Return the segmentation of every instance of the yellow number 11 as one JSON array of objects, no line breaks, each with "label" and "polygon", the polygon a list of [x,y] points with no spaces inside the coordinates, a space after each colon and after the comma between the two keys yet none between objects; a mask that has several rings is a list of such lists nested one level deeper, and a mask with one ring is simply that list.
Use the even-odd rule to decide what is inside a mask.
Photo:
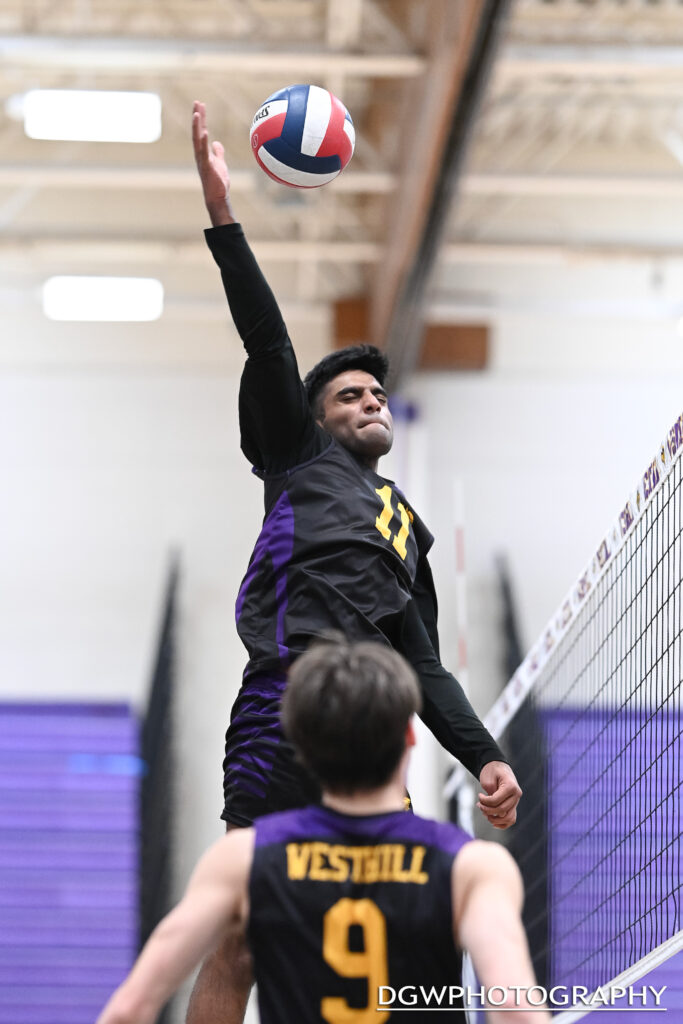
[{"label": "yellow number 11", "polygon": [[[381,513],[375,520],[375,527],[387,541],[392,537],[389,525],[394,515],[394,509],[392,503],[392,489],[388,484],[380,489],[376,489],[376,492],[382,500],[384,506]],[[398,533],[393,537],[392,545],[404,561],[407,554],[406,542],[408,537],[411,520],[411,515],[399,501],[397,505],[401,520],[401,527]]]},{"label": "yellow number 11", "polygon": [[[352,1008],[345,999],[338,997],[326,997],[321,1000],[321,1015],[328,1024],[380,1024],[388,1018],[390,1012],[377,1009],[379,987],[388,984],[386,920],[380,908],[370,899],[358,899],[342,898],[326,912],[323,923],[323,958],[343,978],[367,978],[367,1005],[362,1008]],[[363,951],[356,952],[349,949],[349,932],[353,925],[360,926],[363,938]]]}]

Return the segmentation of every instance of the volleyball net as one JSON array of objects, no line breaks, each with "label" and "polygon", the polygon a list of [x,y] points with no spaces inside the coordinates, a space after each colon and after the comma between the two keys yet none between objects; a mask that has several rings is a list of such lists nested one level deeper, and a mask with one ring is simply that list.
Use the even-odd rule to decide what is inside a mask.
[{"label": "volleyball net", "polygon": [[[682,879],[681,866],[683,617],[682,416],[678,418],[556,614],[484,721],[511,760],[524,792],[517,825],[503,838],[521,867],[526,889],[525,923],[539,985],[597,990],[626,979],[635,981],[683,947]],[[455,774],[445,789],[450,796],[463,781]],[[563,1013],[561,1021],[578,1020],[582,1014]]]}]

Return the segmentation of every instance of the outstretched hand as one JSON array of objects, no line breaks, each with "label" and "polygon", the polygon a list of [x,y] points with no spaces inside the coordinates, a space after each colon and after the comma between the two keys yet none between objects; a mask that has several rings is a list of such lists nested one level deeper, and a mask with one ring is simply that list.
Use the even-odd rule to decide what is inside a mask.
[{"label": "outstretched hand", "polygon": [[517,815],[516,809],[523,792],[518,784],[513,771],[506,762],[493,761],[486,764],[481,772],[479,781],[486,793],[479,793],[477,806],[490,823],[497,829],[506,829],[515,823]]},{"label": "outstretched hand", "polygon": [[210,146],[206,121],[206,108],[204,103],[195,100],[193,108],[192,133],[195,158],[202,185],[205,203],[214,226],[233,223],[235,219],[232,212],[230,201],[230,177],[224,154],[224,146],[216,140]]}]

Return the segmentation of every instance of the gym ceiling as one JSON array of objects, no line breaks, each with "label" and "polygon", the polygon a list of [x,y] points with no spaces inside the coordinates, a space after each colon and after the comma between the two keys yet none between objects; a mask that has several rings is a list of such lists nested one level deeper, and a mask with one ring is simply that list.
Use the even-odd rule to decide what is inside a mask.
[{"label": "gym ceiling", "polygon": [[[0,16],[0,290],[8,324],[32,317],[41,281],[57,273],[162,276],[166,293],[165,324],[210,321],[224,315],[223,301],[200,234],[206,223],[188,137],[192,100],[207,102],[211,134],[224,142],[232,172],[235,206],[284,310],[322,309],[338,344],[363,335],[388,348],[401,375],[421,365],[447,369],[486,367],[489,324],[503,311],[575,316],[587,303],[605,315],[679,316],[674,280],[683,257],[683,4],[674,0],[513,0],[509,4],[482,0],[14,0],[3,0]],[[309,191],[283,189],[263,176],[249,151],[249,127],[254,111],[272,91],[294,82],[318,82],[341,97],[355,120],[357,150],[347,170],[331,186]],[[37,141],[26,138],[18,114],[21,96],[32,87],[147,90],[160,93],[163,106],[163,137],[151,145]],[[596,294],[572,290],[572,271],[595,269]],[[643,292],[635,297],[622,276],[635,266],[643,268]],[[539,273],[556,282],[540,291],[535,285]],[[6,335],[4,363],[18,357]]]}]

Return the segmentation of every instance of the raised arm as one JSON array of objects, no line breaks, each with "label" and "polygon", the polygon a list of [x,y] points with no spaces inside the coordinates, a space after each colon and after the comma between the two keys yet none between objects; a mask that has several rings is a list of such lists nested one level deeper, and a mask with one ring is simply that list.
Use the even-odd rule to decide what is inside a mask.
[{"label": "raised arm", "polygon": [[485,990],[502,988],[507,996],[504,1003],[500,992],[496,991],[496,1004],[502,1008],[499,1013],[492,1007],[487,1010],[487,1024],[550,1024],[550,1014],[527,1000],[527,992],[536,982],[521,918],[523,887],[520,873],[513,859],[503,847],[490,842],[474,841],[465,845],[455,858],[452,877],[454,924],[454,934],[457,945],[468,951],[472,958],[478,979]]},{"label": "raised arm", "polygon": [[222,144],[216,141],[209,143],[205,104],[195,101],[192,124],[193,147],[205,202],[212,225],[204,234],[219,269],[233,320],[246,350],[247,359],[241,382],[239,407],[242,450],[251,463],[259,469],[272,473],[280,472],[317,455],[326,442],[314,422],[301,381],[295,354],[277,302],[257,263],[234,213],[230,193],[230,178]]},{"label": "raised arm", "polygon": [[150,937],[128,977],[114,993],[97,1019],[96,1024],[153,1024],[163,1006],[190,973],[229,930],[240,931],[246,925],[248,880],[253,850],[253,829],[238,829],[222,837],[204,854],[194,871],[183,899],[160,923]]}]

